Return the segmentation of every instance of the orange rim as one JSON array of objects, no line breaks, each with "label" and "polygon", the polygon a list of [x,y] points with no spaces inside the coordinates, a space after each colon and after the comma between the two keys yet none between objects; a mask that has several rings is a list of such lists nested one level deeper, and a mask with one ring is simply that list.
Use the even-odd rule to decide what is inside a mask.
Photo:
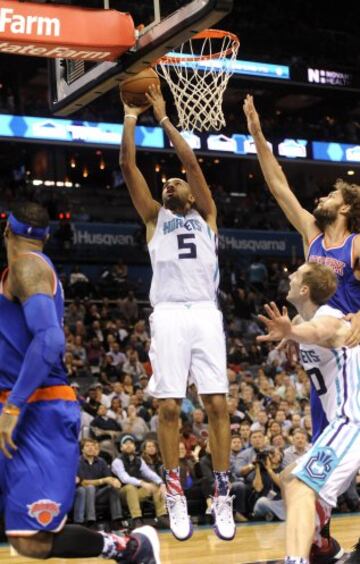
[{"label": "orange rim", "polygon": [[215,29],[207,29],[198,33],[191,38],[191,40],[198,39],[221,39],[228,37],[232,41],[232,45],[226,50],[206,55],[202,54],[197,56],[195,55],[191,57],[184,57],[179,54],[179,56],[164,56],[159,59],[156,64],[162,64],[174,65],[183,62],[196,62],[227,57],[229,55],[240,46],[240,40],[236,35],[227,31]]}]

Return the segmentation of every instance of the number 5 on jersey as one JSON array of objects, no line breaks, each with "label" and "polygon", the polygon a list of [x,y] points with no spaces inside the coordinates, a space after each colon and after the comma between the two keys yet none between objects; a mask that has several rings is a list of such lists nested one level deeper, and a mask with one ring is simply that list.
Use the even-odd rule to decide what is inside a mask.
[{"label": "number 5 on jersey", "polygon": [[180,259],[190,259],[197,258],[197,250],[195,242],[195,233],[190,233],[188,234],[181,234],[177,235],[178,246],[178,250],[183,252],[179,252],[178,257]]}]

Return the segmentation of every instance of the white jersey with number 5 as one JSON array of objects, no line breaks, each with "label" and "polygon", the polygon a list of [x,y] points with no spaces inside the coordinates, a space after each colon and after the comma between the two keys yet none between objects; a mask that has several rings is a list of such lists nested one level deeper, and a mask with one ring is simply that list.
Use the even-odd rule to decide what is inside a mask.
[{"label": "white jersey with number 5", "polygon": [[[343,347],[329,349],[318,346],[300,344],[300,357],[302,365],[310,378],[316,390],[329,423],[337,417],[345,418],[353,422],[360,422],[360,345],[353,348]],[[341,319],[345,315],[339,310],[326,305],[319,307],[313,319],[324,316],[335,317]]]},{"label": "white jersey with number 5", "polygon": [[153,236],[148,245],[153,272],[150,294],[150,299],[152,306],[164,302],[181,302],[216,301],[219,278],[219,273],[217,251],[217,236],[196,210],[191,210],[184,216],[176,214],[162,206],[159,212],[156,228]]}]

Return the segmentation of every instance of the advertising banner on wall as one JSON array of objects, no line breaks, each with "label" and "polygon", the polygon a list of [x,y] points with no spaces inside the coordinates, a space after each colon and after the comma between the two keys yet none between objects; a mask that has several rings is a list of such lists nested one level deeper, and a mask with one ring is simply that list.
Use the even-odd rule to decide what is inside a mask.
[{"label": "advertising banner on wall", "polygon": [[[141,225],[124,223],[116,224],[88,223],[72,223],[73,239],[73,247],[78,256],[82,253],[100,257],[106,260],[106,256],[112,261],[114,257],[120,257],[131,252],[134,259],[137,252],[143,255],[144,247],[143,231]],[[290,232],[254,231],[249,230],[221,229],[219,235],[219,249],[227,254],[238,256],[252,256],[256,255],[280,257],[284,258],[302,256],[302,244],[300,236],[296,233]],[[53,221],[52,228],[52,245],[56,246],[59,242],[56,233],[59,224]]]}]

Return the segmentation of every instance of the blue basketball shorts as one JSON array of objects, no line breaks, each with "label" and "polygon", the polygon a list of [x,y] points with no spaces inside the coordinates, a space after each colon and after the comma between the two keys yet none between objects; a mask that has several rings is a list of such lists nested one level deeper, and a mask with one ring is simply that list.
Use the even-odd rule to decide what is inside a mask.
[{"label": "blue basketball shorts", "polygon": [[75,481],[79,458],[79,450],[78,441],[80,425],[80,410],[77,401],[54,400],[34,402],[26,406],[14,433],[14,441],[18,448],[13,454],[13,459],[8,459],[1,451],[0,456],[0,505],[5,518],[5,528],[8,536],[30,536],[40,531],[57,532],[61,530],[65,523],[67,515],[73,504],[75,492]]}]

